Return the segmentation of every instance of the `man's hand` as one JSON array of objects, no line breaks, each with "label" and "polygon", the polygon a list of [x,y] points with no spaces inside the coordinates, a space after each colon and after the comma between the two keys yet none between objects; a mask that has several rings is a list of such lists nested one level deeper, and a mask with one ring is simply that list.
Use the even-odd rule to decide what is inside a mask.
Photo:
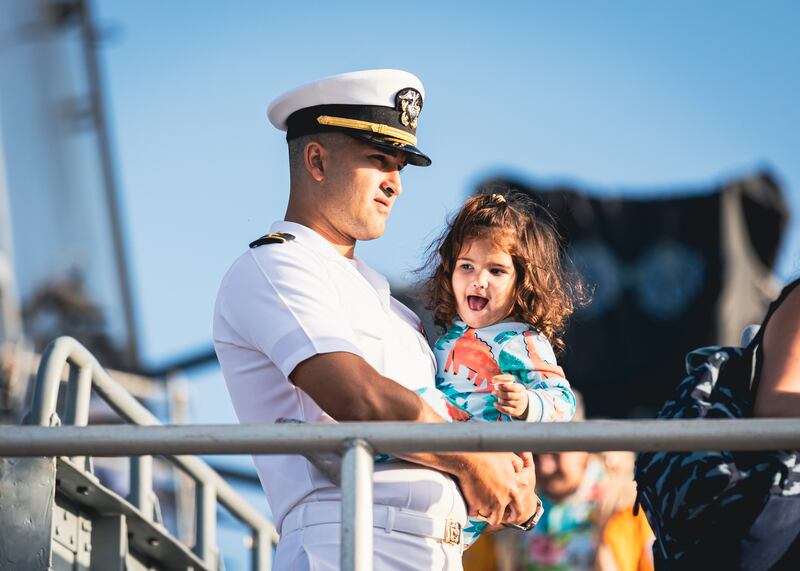
[{"label": "man's hand", "polygon": [[535,493],[536,478],[533,457],[531,452],[523,452],[518,454],[523,463],[522,467],[516,474],[517,480],[517,484],[521,497],[521,501],[518,512],[516,514],[509,510],[503,520],[504,523],[522,524],[531,518],[538,506],[538,502]]},{"label": "man's hand", "polygon": [[524,460],[515,454],[507,453],[475,453],[477,454],[459,455],[461,462],[453,473],[457,478],[468,508],[468,515],[486,520],[492,525],[497,525],[502,522],[507,510],[516,515],[523,506],[525,501],[520,492],[517,475],[524,466]]},{"label": "man's hand", "polygon": [[528,393],[525,387],[520,383],[515,382],[512,375],[498,375],[493,378],[495,383],[491,394],[497,398],[497,402],[494,407],[502,413],[507,414],[518,419],[522,419],[527,414],[528,406]]}]

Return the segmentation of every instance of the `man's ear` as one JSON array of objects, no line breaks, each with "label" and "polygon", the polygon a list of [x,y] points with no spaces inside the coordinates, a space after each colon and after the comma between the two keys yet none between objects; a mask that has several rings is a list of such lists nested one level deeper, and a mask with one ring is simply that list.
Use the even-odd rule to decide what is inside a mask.
[{"label": "man's ear", "polygon": [[329,151],[318,141],[313,140],[306,144],[303,152],[305,168],[314,180],[321,182],[324,180],[328,163]]}]

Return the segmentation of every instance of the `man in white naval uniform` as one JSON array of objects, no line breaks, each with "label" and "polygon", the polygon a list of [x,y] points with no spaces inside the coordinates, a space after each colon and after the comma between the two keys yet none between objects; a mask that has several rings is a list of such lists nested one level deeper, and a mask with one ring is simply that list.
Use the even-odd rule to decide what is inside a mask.
[{"label": "man in white naval uniform", "polygon": [[[240,423],[270,423],[283,416],[313,423],[377,420],[442,422],[413,390],[434,384],[435,364],[416,315],[391,296],[387,280],[354,255],[356,241],[380,238],[393,204],[402,191],[400,171],[408,163],[427,167],[431,160],[416,147],[416,129],[424,97],[423,85],[414,75],[398,70],[376,70],[338,75],[295,89],[274,101],[267,112],[273,125],[287,132],[290,160],[290,197],[284,220],[273,224],[270,231],[234,262],[221,284],[215,308],[214,343]],[[494,522],[526,523],[534,512],[532,462],[510,453],[460,454],[409,454],[405,460],[376,466],[374,477],[374,568],[380,570],[461,569],[460,526],[465,524],[467,512]],[[281,537],[274,562],[276,571],[339,569],[340,491],[302,456],[270,455],[253,458]]]}]

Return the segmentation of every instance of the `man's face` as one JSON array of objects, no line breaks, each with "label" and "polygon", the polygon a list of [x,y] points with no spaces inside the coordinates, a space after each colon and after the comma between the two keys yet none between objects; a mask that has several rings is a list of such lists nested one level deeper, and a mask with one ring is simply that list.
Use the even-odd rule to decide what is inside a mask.
[{"label": "man's face", "polygon": [[554,502],[560,502],[576,491],[581,484],[589,459],[589,452],[575,451],[571,452],[535,454],[534,458],[537,481],[537,488],[546,496]]},{"label": "man's face", "polygon": [[379,237],[384,233],[386,222],[395,200],[402,191],[400,172],[405,166],[407,161],[405,153],[384,150],[349,137],[345,137],[330,149],[331,157],[325,180],[326,215],[337,232],[354,240],[371,240]]}]

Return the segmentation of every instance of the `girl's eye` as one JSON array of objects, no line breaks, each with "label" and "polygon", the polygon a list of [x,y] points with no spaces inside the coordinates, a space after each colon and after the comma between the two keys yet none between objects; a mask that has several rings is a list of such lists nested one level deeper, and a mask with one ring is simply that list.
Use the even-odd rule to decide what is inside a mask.
[{"label": "girl's eye", "polygon": [[506,273],[505,270],[498,268],[493,268],[490,272],[494,275],[502,275]]},{"label": "girl's eye", "polygon": [[472,265],[468,263],[462,263],[459,267],[463,270],[469,270],[473,269]]}]

